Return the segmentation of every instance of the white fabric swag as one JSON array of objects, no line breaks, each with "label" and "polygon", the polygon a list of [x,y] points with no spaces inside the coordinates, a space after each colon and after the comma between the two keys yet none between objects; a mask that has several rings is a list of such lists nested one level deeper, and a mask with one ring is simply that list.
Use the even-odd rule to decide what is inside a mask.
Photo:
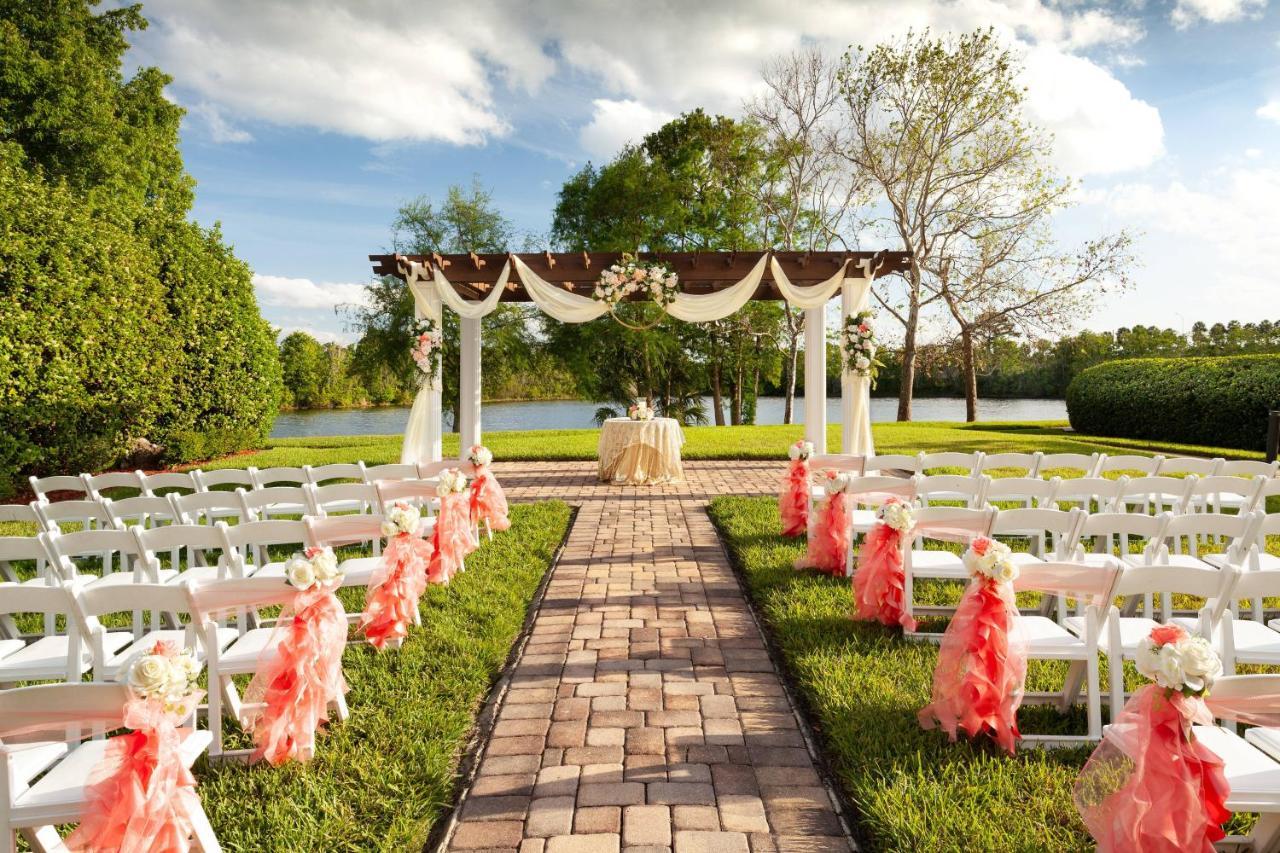
[{"label": "white fabric swag", "polygon": [[481,319],[496,309],[509,278],[510,258],[501,269],[491,291],[483,300],[475,301],[464,299],[447,279],[439,266],[434,266],[434,275],[438,284],[439,295],[443,302],[460,317],[467,319]]},{"label": "white fabric swag", "polygon": [[[424,381],[419,389],[410,412],[400,458],[401,464],[414,464],[438,461],[442,454],[442,397],[440,383],[437,377],[434,381]],[[427,268],[420,264],[406,264],[402,270],[414,299],[416,318],[432,320],[438,328],[442,328],[442,306],[438,288],[423,275]]]},{"label": "white fabric swag", "polygon": [[608,306],[592,298],[579,295],[565,290],[544,280],[530,269],[518,256],[510,255],[516,272],[530,297],[544,313],[562,322],[571,323],[583,323],[596,319],[609,311]]}]

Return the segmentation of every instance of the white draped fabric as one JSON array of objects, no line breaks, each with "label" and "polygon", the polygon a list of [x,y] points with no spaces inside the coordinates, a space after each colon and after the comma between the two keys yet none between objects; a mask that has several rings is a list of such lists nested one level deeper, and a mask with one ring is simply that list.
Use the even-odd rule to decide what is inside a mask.
[{"label": "white draped fabric", "polygon": [[770,255],[765,252],[750,273],[737,283],[728,288],[713,293],[703,294],[680,293],[666,309],[667,313],[676,318],[688,322],[708,322],[723,319],[739,311],[751,298],[758,288]]},{"label": "white draped fabric", "polygon": [[834,275],[820,284],[799,288],[793,286],[776,258],[771,258],[771,269],[775,285],[788,303],[794,307],[809,309],[823,307],[841,287],[845,277],[845,272],[848,266],[848,260],[841,264]]},{"label": "white draped fabric", "polygon": [[[842,454],[870,456],[874,454],[874,449],[869,408],[870,378],[851,371],[845,362],[841,371],[842,401]],[[842,332],[845,319],[867,309],[870,296],[871,276],[855,279],[845,279],[841,296],[841,326]],[[842,348],[840,358],[845,359]]]},{"label": "white draped fabric", "polygon": [[443,271],[438,265],[434,267],[434,275],[438,293],[443,302],[460,317],[466,319],[481,319],[496,309],[509,277],[510,259],[502,267],[490,293],[483,300],[475,301],[464,299],[447,279]]},{"label": "white draped fabric", "polygon": [[[401,462],[408,464],[436,462],[442,458],[442,403],[440,381],[423,381],[412,406],[402,447]],[[423,276],[427,268],[420,264],[409,264],[404,276],[414,297],[415,315],[418,319],[429,319],[442,329],[442,310],[441,299],[433,282]]]},{"label": "white draped fabric", "polygon": [[582,323],[591,321],[608,312],[608,306],[592,298],[579,295],[565,290],[544,280],[530,269],[518,256],[512,254],[510,258],[516,272],[530,297],[544,313],[562,322],[571,323]]}]

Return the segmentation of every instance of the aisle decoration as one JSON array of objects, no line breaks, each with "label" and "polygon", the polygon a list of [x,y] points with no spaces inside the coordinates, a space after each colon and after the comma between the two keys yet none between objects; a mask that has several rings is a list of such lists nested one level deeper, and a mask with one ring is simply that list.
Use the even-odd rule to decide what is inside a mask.
[{"label": "aisle decoration", "polygon": [[903,547],[914,526],[913,505],[891,495],[880,506],[877,512],[877,522],[864,538],[859,553],[857,567],[852,581],[856,619],[877,621],[889,626],[900,626],[909,631],[916,630],[916,622],[907,615],[905,609],[905,577],[903,559]]},{"label": "aisle decoration", "polygon": [[1019,735],[1016,716],[1023,697],[1027,664],[1027,641],[1020,628],[1012,584],[1019,572],[1008,546],[983,535],[973,539],[962,558],[972,578],[942,638],[934,674],[931,704],[919,712],[920,725],[927,730],[939,725],[953,742],[962,728],[970,738],[989,734],[1001,748],[1013,755]]},{"label": "aisle decoration", "polygon": [[432,552],[427,571],[427,578],[430,583],[447,584],[452,577],[462,570],[465,557],[478,546],[471,520],[467,477],[459,469],[449,469],[440,473],[437,491],[441,505],[432,533],[431,543]]},{"label": "aisle decoration", "polygon": [[443,340],[439,326],[430,318],[421,318],[413,321],[411,328],[411,354],[414,361],[423,377],[422,382],[431,387],[438,386]]},{"label": "aisle decoration", "polygon": [[344,577],[332,548],[309,548],[285,564],[286,582],[295,590],[292,601],[284,606],[255,675],[244,693],[247,725],[252,731],[256,747],[251,761],[264,759],[277,766],[291,759],[306,762],[314,755],[316,733],[328,722],[328,705],[348,690],[342,672],[342,658],[347,636],[346,613],[335,593]]},{"label": "aisle decoration", "polygon": [[485,522],[491,537],[493,531],[503,531],[509,529],[508,504],[503,489],[491,470],[493,455],[489,449],[481,445],[476,445],[470,448],[468,459],[472,467],[473,477],[470,486],[470,513],[472,525],[478,526],[481,521]]},{"label": "aisle decoration", "polygon": [[196,684],[202,667],[189,653],[170,643],[158,642],[147,654],[138,656],[126,671],[131,697],[124,707],[123,724],[129,731],[111,738],[97,766],[91,772],[86,806],[79,825],[65,841],[71,851],[120,851],[124,853],[184,853],[192,848],[191,838],[195,830],[190,814],[202,812],[195,790],[196,780],[184,763],[180,748],[189,730],[178,725],[191,716],[203,694]]},{"label": "aisle decoration", "polygon": [[[1221,758],[1193,736],[1192,724],[1211,725],[1215,715],[1248,720],[1247,716],[1206,704],[1206,697],[1221,669],[1221,661],[1206,638],[1192,636],[1176,624],[1157,627],[1137,649],[1136,663],[1139,673],[1153,682],[1139,689],[1124,706],[1083,769],[1075,785],[1074,802],[1100,851],[1164,850],[1213,851],[1213,842],[1225,837],[1221,825],[1232,815],[1225,805],[1229,792]],[[1274,725],[1275,719],[1256,721]]]},{"label": "aisle decoration", "polygon": [[655,415],[654,411],[646,401],[640,401],[628,407],[628,418],[633,421],[648,421],[653,419]]},{"label": "aisle decoration", "polygon": [[797,561],[796,568],[811,567],[835,576],[844,576],[848,551],[851,546],[852,528],[852,499],[847,490],[850,483],[849,475],[829,469],[823,481],[825,496],[819,505],[804,557]]},{"label": "aisle decoration", "polygon": [[617,313],[617,306],[627,297],[633,294],[640,294],[664,310],[675,301],[679,294],[678,275],[663,263],[644,263],[631,254],[625,252],[619,262],[605,269],[601,274],[592,294],[593,299],[606,306],[620,324],[636,330],[643,330],[656,326],[664,318],[661,313],[653,323],[642,326],[633,325],[622,320]]},{"label": "aisle decoration", "polygon": [[789,447],[788,452],[790,460],[779,497],[779,508],[782,524],[782,535],[790,537],[799,536],[806,533],[811,500],[809,460],[815,449],[811,442],[800,440]]},{"label": "aisle decoration", "polygon": [[358,627],[370,644],[380,650],[389,645],[398,645],[407,635],[409,627],[417,617],[419,600],[427,585],[427,568],[431,555],[431,546],[420,534],[421,515],[417,508],[403,502],[396,502],[386,514],[382,526],[382,532],[387,541],[380,564],[367,589],[364,612]]},{"label": "aisle decoration", "polygon": [[846,318],[842,335],[842,343],[847,369],[856,375],[869,378],[871,389],[875,388],[879,370],[884,365],[878,358],[878,341],[875,335],[872,311],[863,311]]}]

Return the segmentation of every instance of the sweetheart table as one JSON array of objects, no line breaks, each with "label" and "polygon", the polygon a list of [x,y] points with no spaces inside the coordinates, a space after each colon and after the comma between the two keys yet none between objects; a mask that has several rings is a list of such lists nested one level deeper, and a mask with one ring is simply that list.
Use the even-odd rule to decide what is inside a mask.
[{"label": "sweetheart table", "polygon": [[679,422],[672,418],[655,418],[648,420],[632,420],[628,418],[610,418],[602,424],[598,453],[600,481],[621,485],[640,485],[678,481],[683,479],[680,451],[684,438]]}]

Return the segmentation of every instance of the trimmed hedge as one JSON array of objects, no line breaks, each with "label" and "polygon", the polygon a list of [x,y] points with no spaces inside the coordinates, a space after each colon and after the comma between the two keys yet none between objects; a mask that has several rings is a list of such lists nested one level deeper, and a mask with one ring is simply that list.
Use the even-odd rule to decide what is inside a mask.
[{"label": "trimmed hedge", "polygon": [[1264,450],[1269,410],[1280,407],[1280,354],[1219,357],[1121,360],[1101,364],[1080,372],[1065,392],[1068,414],[1073,429],[1086,434],[1159,440],[1179,443],[1213,445],[1250,450]]}]

